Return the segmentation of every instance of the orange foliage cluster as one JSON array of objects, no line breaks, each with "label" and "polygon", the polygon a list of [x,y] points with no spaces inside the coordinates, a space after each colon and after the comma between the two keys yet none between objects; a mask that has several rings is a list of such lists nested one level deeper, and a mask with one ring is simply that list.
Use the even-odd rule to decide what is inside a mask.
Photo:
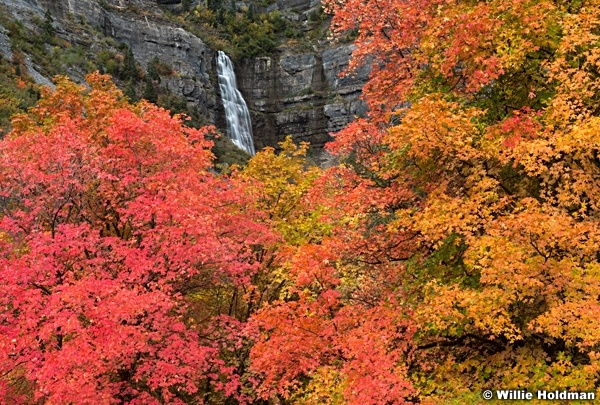
[{"label": "orange foliage cluster", "polygon": [[[372,76],[364,91],[371,115],[348,126],[328,148],[341,157],[341,166],[325,171],[314,190],[327,210],[331,233],[319,242],[330,269],[328,284],[317,283],[296,292],[300,298],[273,304],[258,314],[266,339],[252,350],[269,389],[299,402],[342,403],[478,403],[482,389],[505,388],[596,390],[600,370],[598,320],[600,284],[599,182],[600,172],[598,73],[600,2],[504,1],[327,1],[335,34],[359,30],[352,68],[364,63],[372,64]],[[288,321],[322,338],[332,339],[322,321],[346,335],[342,342],[331,340],[325,349],[338,348],[335,356],[322,348],[318,363],[302,371],[303,377],[283,373],[266,358],[283,345],[276,337],[281,333],[292,335]],[[379,388],[357,379],[358,371],[347,367],[367,357]],[[369,354],[352,352],[349,343],[356,332],[371,338]],[[327,298],[318,308],[331,307],[323,316],[311,306]],[[339,326],[347,318],[359,323],[346,330]],[[397,381],[378,374],[381,370],[391,370]],[[295,254],[306,255],[304,246]],[[290,351],[277,352],[283,359]],[[385,400],[377,394],[390,392]]]}]

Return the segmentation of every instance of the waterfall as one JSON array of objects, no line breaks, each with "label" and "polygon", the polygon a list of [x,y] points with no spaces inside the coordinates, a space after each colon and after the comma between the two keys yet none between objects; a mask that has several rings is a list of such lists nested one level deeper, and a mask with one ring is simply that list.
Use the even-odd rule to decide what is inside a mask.
[{"label": "waterfall", "polygon": [[253,142],[251,123],[249,111],[245,102],[237,86],[233,65],[229,57],[223,51],[218,51],[217,60],[217,65],[218,81],[225,112],[228,135],[235,145],[252,155],[256,154]]}]

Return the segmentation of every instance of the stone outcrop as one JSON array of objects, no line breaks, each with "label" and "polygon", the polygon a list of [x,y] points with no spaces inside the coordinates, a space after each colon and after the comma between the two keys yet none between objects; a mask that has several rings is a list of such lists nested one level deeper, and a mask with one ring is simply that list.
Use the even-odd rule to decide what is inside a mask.
[{"label": "stone outcrop", "polygon": [[338,131],[357,115],[363,115],[366,111],[365,105],[359,98],[363,84],[369,72],[365,70],[359,71],[356,76],[341,78],[337,76],[347,67],[352,48],[347,44],[319,52],[298,54],[283,54],[279,56],[255,58],[245,62],[239,69],[239,84],[248,102],[252,115],[257,148],[276,144],[290,134],[295,141],[309,141],[313,147],[320,148],[331,139],[328,133]]}]

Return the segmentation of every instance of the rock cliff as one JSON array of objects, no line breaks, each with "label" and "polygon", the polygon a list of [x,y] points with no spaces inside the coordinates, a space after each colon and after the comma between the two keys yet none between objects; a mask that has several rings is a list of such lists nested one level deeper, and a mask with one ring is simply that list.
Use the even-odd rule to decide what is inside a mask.
[{"label": "rock cliff", "polygon": [[[13,18],[23,23],[32,31],[38,29],[36,22],[43,18],[47,10],[52,15],[54,26],[58,35],[70,43],[91,49],[97,48],[104,38],[110,38],[117,43],[123,43],[130,47],[136,60],[144,67],[155,57],[170,64],[176,70],[177,74],[164,78],[164,85],[175,94],[182,96],[212,122],[216,121],[219,113],[217,95],[214,85],[214,52],[198,37],[164,19],[156,18],[162,13],[155,1],[138,0],[134,1],[118,0],[0,0],[5,10],[11,13]],[[77,79],[83,78],[73,70],[70,75]],[[48,84],[42,78],[40,84]]]},{"label": "rock cliff", "polygon": [[278,52],[273,55],[257,57],[243,62],[239,68],[239,82],[242,92],[246,97],[252,113],[257,148],[276,144],[290,134],[295,141],[307,141],[316,149],[322,148],[331,138],[329,134],[340,130],[356,116],[363,116],[366,112],[366,106],[360,98],[362,88],[368,77],[370,70],[366,67],[360,68],[351,76],[339,77],[340,73],[347,67],[354,45],[330,43],[323,35],[314,37],[315,31],[326,32],[328,21],[324,21],[325,26],[313,23],[310,18],[321,13],[321,5],[319,0],[277,0],[269,9],[277,9],[289,20],[298,22],[303,28],[303,36],[312,38],[309,45],[280,47]]},{"label": "rock cliff", "polygon": [[[281,46],[272,55],[249,58],[237,62],[238,83],[252,113],[255,142],[258,149],[270,145],[275,145],[289,135],[296,141],[308,141],[318,150],[330,139],[329,133],[339,130],[356,116],[365,114],[365,105],[359,98],[362,87],[368,75],[368,69],[360,69],[354,77],[339,77],[339,73],[347,66],[353,47],[348,44],[332,44],[323,38],[310,40],[307,47],[307,37],[315,29],[323,29],[323,24],[309,24],[309,18],[320,10],[319,0],[278,0],[267,7],[270,11],[279,10],[283,17],[303,28],[304,46]],[[154,57],[170,64],[177,73],[162,79],[161,85],[183,98],[210,121],[224,128],[223,112],[216,84],[215,52],[202,40],[171,20],[162,17],[164,4],[180,3],[176,1],[119,0],[0,0],[0,6],[11,14],[11,18],[20,21],[31,30],[39,30],[40,22],[48,11],[52,16],[57,35],[70,43],[92,50],[107,38],[117,43],[124,43],[131,49],[136,60],[145,68]],[[0,28],[0,52],[11,58],[7,31]],[[83,73],[75,69],[68,72],[76,79],[82,79]],[[42,70],[29,60],[30,74]],[[49,83],[42,75],[36,73],[39,82]]]},{"label": "rock cliff", "polygon": [[368,76],[368,69],[361,69],[353,76],[339,77],[340,73],[347,67],[352,49],[351,45],[341,45],[334,47],[325,47],[321,50],[309,53],[296,53],[284,52],[279,55],[258,57],[247,61],[240,67],[240,86],[248,101],[254,124],[257,148],[276,144],[289,134],[297,141],[309,141],[313,147],[320,148],[331,139],[328,133],[338,131],[356,116],[363,115],[366,111],[365,104],[359,98],[363,84]]}]

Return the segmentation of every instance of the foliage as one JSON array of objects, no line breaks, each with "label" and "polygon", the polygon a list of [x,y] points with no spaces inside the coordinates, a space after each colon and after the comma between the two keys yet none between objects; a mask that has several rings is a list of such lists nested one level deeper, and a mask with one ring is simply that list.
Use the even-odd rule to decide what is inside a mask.
[{"label": "foliage", "polygon": [[215,168],[222,172],[228,172],[230,167],[235,165],[242,166],[246,165],[251,157],[250,155],[238,147],[227,137],[217,133],[216,135],[208,137],[214,144],[211,150],[215,156]]},{"label": "foliage", "polygon": [[323,234],[327,233],[326,228],[317,221],[319,217],[316,207],[308,205],[305,200],[314,183],[321,171],[316,167],[306,167],[306,154],[308,150],[308,143],[303,143],[298,146],[293,143],[292,139],[288,136],[285,141],[280,143],[281,152],[276,154],[274,148],[267,147],[250,160],[240,173],[240,179],[253,180],[246,185],[246,190],[255,196],[260,210],[268,215],[270,227],[275,229],[281,233],[287,243],[298,246],[316,239],[321,239]]},{"label": "foliage", "polygon": [[[273,303],[255,316],[263,337],[253,348],[254,371],[263,375],[258,390],[266,398],[281,396],[303,403],[450,403],[488,388],[598,390],[598,292],[600,288],[598,216],[598,158],[597,57],[600,2],[585,2],[585,6],[538,0],[441,2],[437,1],[392,2],[347,0],[327,2],[327,11],[334,13],[333,30],[339,36],[356,29],[357,37],[351,69],[368,62],[373,70],[364,91],[371,115],[351,124],[337,135],[329,150],[340,155],[344,164],[323,174],[320,203],[330,207],[324,219],[332,225],[332,235],[317,243],[304,245],[302,255],[291,261],[291,273],[303,275],[295,280],[297,298]],[[352,384],[366,369],[373,383]],[[359,353],[350,342],[371,339]],[[368,364],[353,365],[360,358],[368,358]]]},{"label": "foliage", "polygon": [[[239,59],[274,53],[276,46],[276,33],[285,31],[287,24],[278,11],[266,13],[255,13],[252,5],[244,11],[225,6],[221,1],[213,1],[204,6],[200,5],[195,8],[193,13],[188,18],[192,25],[200,26],[202,30],[200,36],[210,42],[214,42],[217,48],[224,48],[230,56]],[[226,42],[216,43],[219,41],[208,39],[207,35],[224,39]]]},{"label": "foliage", "polygon": [[234,372],[221,358],[219,347],[210,337],[214,332],[204,319],[195,318],[186,297],[208,288],[238,288],[246,285],[259,268],[254,259],[254,246],[269,244],[269,230],[254,221],[245,194],[211,173],[210,142],[203,138],[212,128],[193,129],[182,126],[181,119],[146,102],[130,106],[106,76],[92,75],[87,78],[91,90],[59,78],[56,93],[46,92],[32,111],[13,117],[13,130],[1,144],[0,192],[2,199],[0,285],[0,399],[20,403],[185,403],[216,390],[229,396],[236,385]]},{"label": "foliage", "polygon": [[46,10],[46,12],[44,16],[43,33],[44,40],[47,42],[51,41],[55,33],[55,29],[53,25],[54,19],[51,14],[49,10]]},{"label": "foliage", "polygon": [[152,103],[156,103],[158,98],[158,97],[154,82],[150,74],[147,74],[145,80],[145,85],[144,92],[142,98]]},{"label": "foliage", "polygon": [[36,102],[39,96],[39,88],[27,76],[23,71],[25,71],[25,66],[21,66],[20,62],[20,54],[13,55],[14,61],[12,65],[0,54],[0,136],[4,136],[10,129],[10,117],[17,113],[25,111]]},{"label": "foliage", "polygon": [[154,57],[148,64],[147,74],[149,75],[151,79],[160,83],[161,79],[161,76],[171,76],[174,74],[174,70],[172,66],[165,62],[160,60],[158,57]]},{"label": "foliage", "polygon": [[[208,149],[212,130],[185,128],[180,118],[143,101],[131,107],[105,77],[91,76],[91,92],[63,81],[28,114],[15,116],[11,134],[0,145],[0,192],[3,214],[0,224],[0,302],[0,393],[13,402],[250,403],[345,404],[476,403],[485,388],[599,391],[600,202],[600,115],[598,95],[600,2],[557,2],[546,0],[437,1],[330,0],[326,5],[336,37],[357,36],[350,71],[363,63],[371,64],[371,77],[363,93],[371,112],[338,133],[328,148],[341,160],[338,166],[324,170],[306,165],[307,145],[283,141],[280,154],[267,147],[241,168],[228,166],[226,174],[215,175]],[[226,11],[217,0],[197,9],[201,25],[232,19],[231,34],[246,35],[258,15]],[[185,101],[159,94],[156,100],[184,107]],[[149,71],[146,79],[153,85],[157,75]]]}]

